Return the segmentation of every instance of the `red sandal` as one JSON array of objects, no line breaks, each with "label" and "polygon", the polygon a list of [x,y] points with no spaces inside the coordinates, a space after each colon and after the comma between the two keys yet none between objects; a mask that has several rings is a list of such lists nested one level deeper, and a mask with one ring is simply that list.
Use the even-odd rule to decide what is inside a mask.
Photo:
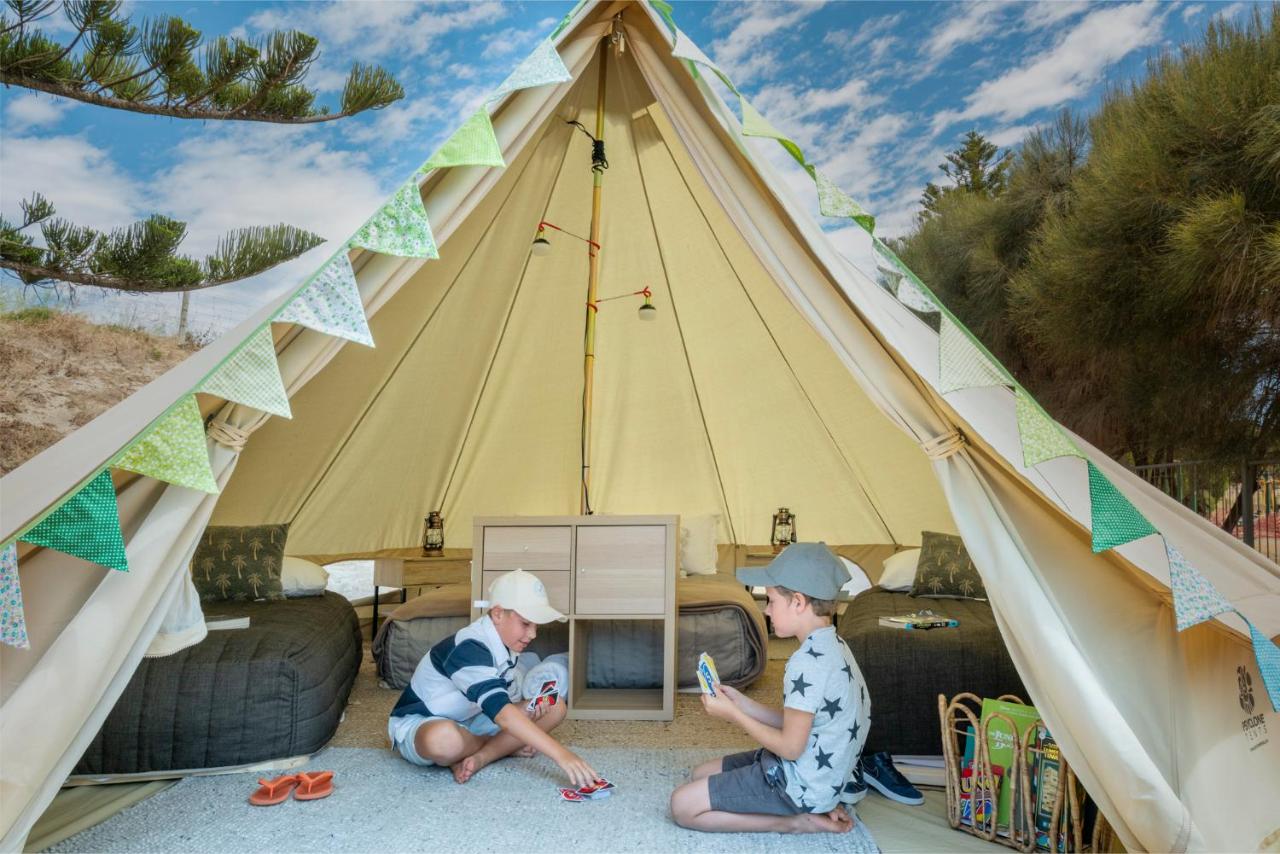
[{"label": "red sandal", "polygon": [[248,799],[249,804],[257,806],[266,806],[277,805],[288,799],[290,795],[299,783],[299,775],[284,775],[271,780],[259,779],[260,788],[255,791]]},{"label": "red sandal", "polygon": [[320,799],[330,796],[334,789],[332,781],[333,771],[320,771],[311,773],[301,772],[297,775],[300,779],[297,789],[293,793],[294,799],[302,801]]}]

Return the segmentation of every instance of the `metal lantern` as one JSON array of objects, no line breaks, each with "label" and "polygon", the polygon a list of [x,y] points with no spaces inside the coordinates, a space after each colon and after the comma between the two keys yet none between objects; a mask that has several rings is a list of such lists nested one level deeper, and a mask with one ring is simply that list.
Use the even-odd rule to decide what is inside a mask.
[{"label": "metal lantern", "polygon": [[442,555],[444,546],[444,520],[440,511],[430,511],[428,515],[424,520],[424,529],[422,543],[422,550],[424,555]]},{"label": "metal lantern", "polygon": [[781,507],[772,517],[772,526],[771,543],[775,552],[796,541],[795,516],[785,507]]}]

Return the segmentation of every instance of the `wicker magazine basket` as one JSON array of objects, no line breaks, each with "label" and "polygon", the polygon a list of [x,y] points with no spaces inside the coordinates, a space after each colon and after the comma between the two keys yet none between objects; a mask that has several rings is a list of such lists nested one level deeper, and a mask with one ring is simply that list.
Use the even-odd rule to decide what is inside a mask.
[{"label": "wicker magazine basket", "polygon": [[[1035,746],[1037,729],[1044,724],[1039,719],[1020,732],[1014,722],[1003,714],[994,714],[986,721],[980,721],[982,699],[971,693],[960,693],[949,701],[943,694],[938,697],[945,771],[948,817],[951,827],[1023,852],[1031,852],[1036,848],[1035,805],[1032,790],[1032,774],[1040,749]],[[1048,831],[1049,851],[1078,852],[1097,850],[1084,840],[1082,809],[1086,795],[1064,758],[1060,758],[1060,776]],[[1013,787],[1009,826],[997,827],[997,805],[1001,783],[992,773],[987,734],[989,720],[1001,720],[1013,734],[1013,757],[1004,779]],[[963,742],[968,733],[967,727],[972,727],[974,742],[970,789],[962,790]],[[1100,814],[1090,843],[1106,845],[1107,829]],[[1023,704],[1024,700],[1012,695],[1003,695],[997,699]],[[963,803],[969,801],[971,818],[962,821]]]}]

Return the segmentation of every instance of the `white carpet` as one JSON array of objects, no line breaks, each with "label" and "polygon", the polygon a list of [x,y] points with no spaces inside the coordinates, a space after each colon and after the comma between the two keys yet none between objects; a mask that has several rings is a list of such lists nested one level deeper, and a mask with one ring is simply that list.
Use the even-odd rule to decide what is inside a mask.
[{"label": "white carpet", "polygon": [[788,851],[874,851],[864,828],[845,835],[814,834],[781,839],[775,834],[710,834],[680,829],[668,817],[670,791],[686,778],[688,768],[715,755],[705,750],[587,749],[582,755],[619,787],[613,797],[594,803],[560,802],[556,788],[564,783],[556,766],[544,758],[504,760],[483,770],[466,786],[455,785],[447,769],[417,769],[383,749],[334,748],[318,754],[310,769],[335,771],[335,794],[315,802],[288,801],[276,807],[251,807],[245,800],[257,785],[254,774],[191,778],[48,850],[55,851],[272,851],[276,850],[383,851],[773,851],[783,844]]}]

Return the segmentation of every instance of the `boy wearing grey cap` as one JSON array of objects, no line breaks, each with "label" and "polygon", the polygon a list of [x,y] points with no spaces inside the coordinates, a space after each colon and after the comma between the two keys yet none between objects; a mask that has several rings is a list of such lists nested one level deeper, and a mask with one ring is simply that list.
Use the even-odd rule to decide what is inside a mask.
[{"label": "boy wearing grey cap", "polygon": [[716,685],[716,696],[702,695],[703,706],[710,715],[734,723],[761,744],[761,748],[706,762],[693,770],[693,779],[675,790],[671,798],[672,817],[680,826],[706,831],[849,832],[855,824],[843,806],[857,801],[866,789],[852,778],[870,726],[870,704],[863,678],[848,646],[838,637],[831,620],[838,592],[849,576],[842,563],[823,543],[799,543],[789,546],[765,568],[738,569],[737,576],[746,585],[767,587],[767,613],[778,637],[797,637],[801,642],[786,664],[782,709],[765,706],[727,685]]}]

